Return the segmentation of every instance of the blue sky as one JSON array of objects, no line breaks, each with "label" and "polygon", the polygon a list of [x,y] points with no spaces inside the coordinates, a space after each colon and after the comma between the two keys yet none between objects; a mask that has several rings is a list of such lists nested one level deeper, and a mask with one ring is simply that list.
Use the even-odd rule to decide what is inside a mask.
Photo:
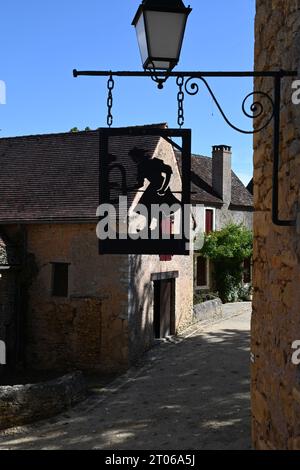
[{"label": "blue sky", "polygon": [[[7,89],[7,104],[0,106],[0,136],[10,136],[69,131],[74,125],[83,130],[86,126],[93,128],[106,127],[106,79],[85,77],[72,78],[72,68],[107,70],[141,70],[140,58],[134,28],[130,25],[140,0],[42,0],[11,0],[2,3],[0,37],[1,44],[0,67],[0,79],[5,81]],[[253,70],[254,26],[255,0],[189,0],[193,10],[189,19],[178,70]],[[233,167],[245,183],[252,177],[252,137],[241,135],[230,129],[219,115],[203,86],[196,97],[185,96],[185,126],[193,130],[193,152],[210,155],[212,145],[224,144],[233,146]],[[161,92],[149,78],[117,78],[114,96],[114,125],[118,127],[167,121],[170,127],[177,127],[177,91],[174,81],[170,80]],[[210,79],[211,85],[229,117],[238,126],[251,129],[252,121],[242,116],[241,107],[242,100],[252,89],[252,79]]]}]

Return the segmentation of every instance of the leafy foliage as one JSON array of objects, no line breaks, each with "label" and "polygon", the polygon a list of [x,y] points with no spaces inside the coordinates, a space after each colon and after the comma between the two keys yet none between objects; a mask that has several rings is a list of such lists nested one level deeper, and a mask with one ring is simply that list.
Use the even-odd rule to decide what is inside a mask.
[{"label": "leafy foliage", "polygon": [[200,253],[214,262],[216,286],[220,297],[223,302],[237,301],[240,296],[242,284],[243,266],[243,260],[252,256],[252,249],[253,237],[251,232],[241,225],[229,224],[220,231],[212,232],[206,235],[204,245]]},{"label": "leafy foliage", "polygon": [[202,303],[206,301],[217,299],[219,295],[218,293],[208,292],[198,292],[194,294],[194,302],[193,300],[194,305]]},{"label": "leafy foliage", "polygon": [[231,259],[241,262],[245,259],[252,257],[252,247],[253,239],[252,232],[241,225],[229,224],[220,231],[212,232],[206,235],[204,245],[201,251],[202,255],[207,257],[212,260],[219,261]]},{"label": "leafy foliage", "polygon": [[[71,129],[70,130],[71,133],[75,133],[80,132],[80,128],[79,130],[78,127],[74,127]],[[87,127],[83,130],[85,131],[89,131],[91,130],[90,127]]]}]

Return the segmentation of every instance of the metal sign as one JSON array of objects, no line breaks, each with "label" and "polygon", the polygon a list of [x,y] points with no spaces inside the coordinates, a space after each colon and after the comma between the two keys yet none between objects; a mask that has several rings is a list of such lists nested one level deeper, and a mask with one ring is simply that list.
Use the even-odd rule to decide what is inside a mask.
[{"label": "metal sign", "polygon": [[188,255],[190,250],[190,224],[191,212],[190,208],[191,162],[191,130],[171,129],[148,127],[134,127],[132,128],[99,129],[100,145],[100,158],[99,199],[97,232],[100,254],[139,254]]},{"label": "metal sign", "polygon": [[[274,70],[272,71],[232,71],[222,72],[208,71],[204,72],[198,71],[177,72],[163,71],[156,73],[154,71],[134,72],[118,71],[120,72],[104,71],[80,71],[73,69],[73,77],[84,76],[109,76],[108,87],[109,92],[107,104],[108,106],[108,115],[107,122],[110,127],[113,123],[112,108],[113,102],[112,95],[112,91],[114,87],[114,76],[125,77],[151,77],[154,81],[158,83],[158,87],[161,89],[168,78],[175,77],[178,88],[178,93],[177,97],[178,105],[178,124],[181,128],[184,123],[184,110],[183,105],[185,92],[191,96],[196,96],[199,92],[200,88],[196,80],[199,80],[206,88],[226,123],[237,132],[244,134],[255,134],[261,132],[273,122],[273,176],[272,199],[272,220],[275,225],[289,227],[298,225],[296,218],[292,219],[283,219],[279,212],[279,177],[280,155],[281,105],[281,91],[283,78],[290,77],[297,77],[297,71]],[[268,93],[262,91],[256,90],[248,94],[243,101],[242,108],[243,114],[247,117],[257,122],[255,126],[250,130],[242,129],[232,123],[227,116],[205,77],[235,77],[272,78],[273,82],[272,92]],[[248,102],[252,98],[254,99],[248,111],[246,106]],[[256,121],[260,118],[260,122]]]}]

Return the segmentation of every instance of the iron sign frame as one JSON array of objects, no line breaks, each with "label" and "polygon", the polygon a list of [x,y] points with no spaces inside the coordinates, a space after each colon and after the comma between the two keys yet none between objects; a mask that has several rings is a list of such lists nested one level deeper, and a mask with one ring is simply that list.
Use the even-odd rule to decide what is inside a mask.
[{"label": "iron sign frame", "polygon": [[[109,177],[111,161],[110,162],[109,141],[110,138],[118,136],[127,136],[131,137],[140,136],[156,136],[164,139],[171,145],[181,151],[182,158],[181,159],[182,164],[181,181],[182,186],[181,195],[181,232],[182,238],[175,238],[171,236],[170,239],[147,240],[143,239],[134,240],[129,238],[125,239],[109,239],[103,240],[99,239],[99,254],[118,254],[177,255],[190,255],[190,238],[185,236],[188,232],[190,235],[190,225],[191,165],[191,129],[168,129],[149,127],[127,127],[125,128],[99,128],[99,205],[106,204],[111,204],[110,193],[110,181]],[[174,138],[182,138],[182,147],[171,139]],[[188,206],[189,214],[185,221],[184,212]],[[120,163],[113,162],[112,166],[116,166],[121,167]]]}]

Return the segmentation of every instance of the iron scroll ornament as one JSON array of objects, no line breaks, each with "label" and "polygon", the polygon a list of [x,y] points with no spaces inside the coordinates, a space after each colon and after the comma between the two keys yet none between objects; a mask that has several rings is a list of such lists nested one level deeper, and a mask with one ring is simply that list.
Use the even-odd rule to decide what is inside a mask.
[{"label": "iron scroll ornament", "polygon": [[[275,105],[273,100],[267,93],[260,91],[255,91],[248,94],[244,99],[242,103],[242,108],[243,114],[247,117],[251,119],[256,119],[265,114],[265,108],[264,104],[260,101],[255,101],[251,104],[250,108],[251,114],[246,110],[246,104],[248,99],[253,96],[259,96],[266,99],[271,106],[269,116],[264,124],[258,128],[250,130],[244,130],[234,125],[229,119],[223,110],[218,100],[212,90],[209,84],[205,78],[201,77],[196,77],[203,82],[217,107],[220,113],[225,121],[231,128],[240,133],[247,134],[252,134],[259,133],[269,125],[273,118],[275,113]],[[194,81],[195,79],[194,77],[190,77],[185,81],[184,88],[187,94],[191,96],[197,95],[199,91],[199,85]]]},{"label": "iron scroll ornament", "polygon": [[[296,226],[296,219],[285,220],[280,217],[279,212],[279,179],[280,157],[281,101],[281,87],[283,78],[299,76],[297,71],[273,70],[268,71],[229,71],[225,72],[207,71],[167,72],[160,72],[156,80],[158,88],[162,89],[166,80],[172,77],[186,79],[184,87],[187,94],[191,96],[197,95],[199,91],[199,86],[195,81],[196,78],[203,82],[222,116],[225,121],[231,128],[240,133],[251,135],[259,133],[269,125],[273,120],[273,176],[272,199],[272,221],[275,225],[289,227]],[[242,110],[245,116],[252,119],[256,119],[262,116],[265,112],[265,107],[261,100],[257,100],[252,103],[250,107],[251,115],[246,109],[246,103],[251,96],[263,98],[268,101],[271,106],[270,114],[268,114],[266,121],[259,127],[253,130],[247,130],[241,129],[233,124],[226,115],[213,92],[210,86],[204,77],[213,77],[217,78],[224,77],[252,77],[269,78],[273,79],[273,98],[265,92],[257,91],[248,94],[243,101],[242,106]],[[107,77],[111,76],[128,77],[148,77],[153,78],[153,71],[118,71],[114,72],[108,71],[80,71],[73,69],[73,77],[84,76],[103,76]],[[180,114],[178,112],[178,124],[182,128],[184,116],[184,111],[182,108]],[[185,96],[181,96],[182,104]]]}]

